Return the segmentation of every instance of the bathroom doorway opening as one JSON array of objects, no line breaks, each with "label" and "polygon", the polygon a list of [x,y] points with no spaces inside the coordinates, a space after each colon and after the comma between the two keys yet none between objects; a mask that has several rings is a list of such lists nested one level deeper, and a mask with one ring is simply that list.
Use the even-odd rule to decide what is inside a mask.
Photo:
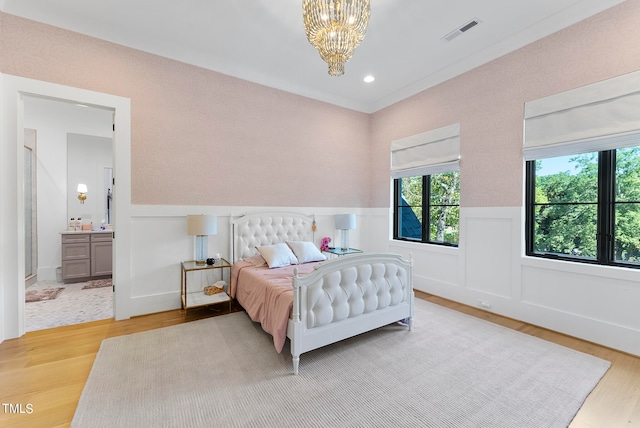
[{"label": "bathroom doorway opening", "polygon": [[[112,280],[114,288],[113,298],[115,320],[129,319],[134,312],[134,305],[131,298],[132,254],[131,237],[132,233],[131,174],[131,99],[120,96],[2,73],[0,79],[2,107],[0,111],[0,121],[3,125],[0,139],[5,150],[0,159],[0,169],[8,179],[0,181],[2,199],[9,211],[7,215],[0,216],[0,226],[3,242],[4,252],[0,298],[3,307],[0,334],[1,341],[22,336],[25,332],[25,227],[23,186],[24,182],[24,127],[25,100],[30,97],[43,98],[104,109],[112,113],[112,127],[114,161],[113,168],[114,179],[113,194],[113,265]],[[42,246],[43,233],[59,234],[59,226],[46,230],[42,224],[38,224],[38,249]],[[38,146],[38,157],[43,156],[40,144]],[[49,266],[39,259],[38,266]],[[59,197],[62,191],[56,190]],[[38,206],[38,211],[42,211],[42,207]]]},{"label": "bathroom doorway opening", "polygon": [[[89,240],[96,236],[103,240],[110,236],[111,220],[114,214],[113,197],[113,110],[91,107],[58,99],[24,96],[25,148],[29,140],[36,140],[39,151],[25,152],[25,299],[24,324],[26,332],[114,317],[114,298],[111,277],[105,275],[104,262],[99,278],[70,279],[63,268],[67,262],[64,241],[69,231],[71,217],[81,222],[77,233],[80,238]],[[77,186],[81,183],[88,187],[85,200],[78,199]],[[88,241],[77,248],[84,247],[90,257],[94,244]],[[108,257],[110,265],[113,259],[113,249],[106,256],[102,248],[102,258]],[[28,187],[27,174],[32,178],[34,184]],[[73,261],[80,262],[92,265],[88,259]],[[71,257],[82,256],[74,253]]]}]

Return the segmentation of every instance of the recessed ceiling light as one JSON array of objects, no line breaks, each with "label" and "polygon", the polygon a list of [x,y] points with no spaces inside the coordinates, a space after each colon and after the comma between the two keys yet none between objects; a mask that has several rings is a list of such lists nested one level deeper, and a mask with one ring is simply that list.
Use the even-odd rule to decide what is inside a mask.
[{"label": "recessed ceiling light", "polygon": [[368,76],[365,76],[363,80],[365,81],[363,82],[369,83],[373,82],[375,80],[374,76],[370,75],[366,75]]}]

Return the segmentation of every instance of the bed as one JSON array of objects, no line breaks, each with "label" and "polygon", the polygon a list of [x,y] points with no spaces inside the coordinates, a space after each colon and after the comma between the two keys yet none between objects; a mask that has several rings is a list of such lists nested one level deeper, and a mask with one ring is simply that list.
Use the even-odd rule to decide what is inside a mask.
[{"label": "bed", "polygon": [[[404,322],[411,331],[414,299],[412,283],[412,263],[395,254],[385,253],[363,253],[328,259],[315,247],[315,216],[289,212],[261,213],[231,216],[230,224],[232,269],[229,291],[231,296],[245,309],[252,320],[259,323],[266,332],[272,335],[276,351],[280,352],[289,337],[294,374],[298,374],[301,354],[395,322]],[[295,257],[288,260],[289,256],[284,247],[288,247]]]}]

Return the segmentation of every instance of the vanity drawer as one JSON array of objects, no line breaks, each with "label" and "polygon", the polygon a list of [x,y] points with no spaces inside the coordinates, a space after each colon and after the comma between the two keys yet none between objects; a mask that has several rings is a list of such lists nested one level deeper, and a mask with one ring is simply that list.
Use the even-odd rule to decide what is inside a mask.
[{"label": "vanity drawer", "polygon": [[62,270],[63,280],[69,280],[73,279],[89,277],[91,273],[90,259],[87,258],[80,260],[62,261]]},{"label": "vanity drawer", "polygon": [[86,242],[86,243],[90,242],[90,235],[88,234],[63,234],[62,237],[62,242],[63,244],[72,243],[82,243]]},{"label": "vanity drawer", "polygon": [[112,234],[111,232],[109,233],[99,233],[91,234],[91,242],[111,242],[112,240]]},{"label": "vanity drawer", "polygon": [[66,243],[62,245],[62,261],[74,260],[83,259],[88,259],[90,256],[90,244],[87,240],[87,242],[73,243]]}]

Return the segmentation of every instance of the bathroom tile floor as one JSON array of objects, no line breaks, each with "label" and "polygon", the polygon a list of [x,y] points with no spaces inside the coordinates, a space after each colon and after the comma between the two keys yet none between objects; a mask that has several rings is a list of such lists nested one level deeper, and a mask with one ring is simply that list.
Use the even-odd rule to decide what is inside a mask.
[{"label": "bathroom tile floor", "polygon": [[87,283],[83,282],[68,284],[62,284],[55,281],[39,281],[30,286],[25,290],[37,290],[49,288],[65,287],[56,299],[25,303],[25,331],[27,332],[103,319],[113,318],[113,294],[112,287],[95,288],[82,290],[82,287]]}]

